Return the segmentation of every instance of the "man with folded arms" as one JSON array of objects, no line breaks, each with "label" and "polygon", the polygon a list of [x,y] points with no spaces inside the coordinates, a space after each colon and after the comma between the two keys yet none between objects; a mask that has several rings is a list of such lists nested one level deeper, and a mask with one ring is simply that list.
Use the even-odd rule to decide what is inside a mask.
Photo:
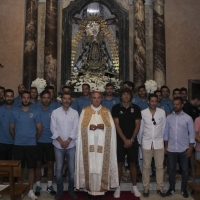
[{"label": "man with folded arms", "polygon": [[150,94],[148,97],[148,101],[149,107],[146,109],[142,111],[142,117],[139,134],[138,135],[139,140],[142,147],[143,161],[143,167],[142,178],[144,190],[143,195],[144,197],[148,197],[149,195],[150,170],[152,159],[154,156],[156,171],[157,193],[162,197],[166,196],[164,192],[163,193],[164,181],[164,172],[163,168],[164,154],[164,139],[163,141],[164,132],[166,121],[165,111],[159,108],[157,108],[158,101],[158,97],[154,94]]},{"label": "man with folded arms", "polygon": [[88,191],[87,199],[91,199],[93,195],[94,196],[101,195],[101,198],[105,198],[104,197],[105,192],[111,188],[115,188],[119,186],[118,175],[117,163],[116,152],[116,132],[114,123],[112,117],[108,108],[101,106],[102,98],[101,94],[98,92],[93,92],[91,105],[83,108],[82,112],[80,116],[78,136],[77,147],[76,179],[76,189],[84,188]]},{"label": "man with folded arms", "polygon": [[195,137],[194,126],[192,118],[187,114],[183,111],[183,99],[180,97],[176,97],[173,102],[174,112],[171,114],[167,116],[167,117],[164,136],[165,144],[165,152],[166,152],[168,156],[169,168],[169,189],[166,194],[166,196],[170,196],[174,194],[175,192],[176,169],[176,165],[178,160],[180,161],[180,166],[182,170],[182,175],[181,192],[184,198],[188,198],[189,197],[188,193],[186,189],[189,176],[189,159],[188,159],[192,154],[193,150],[193,146],[195,142]]}]

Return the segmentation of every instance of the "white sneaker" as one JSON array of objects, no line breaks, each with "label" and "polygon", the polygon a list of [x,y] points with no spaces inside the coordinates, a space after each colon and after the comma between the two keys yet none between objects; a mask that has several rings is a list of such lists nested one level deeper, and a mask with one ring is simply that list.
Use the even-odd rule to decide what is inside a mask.
[{"label": "white sneaker", "polygon": [[120,198],[120,192],[121,194],[120,186],[116,188],[114,194],[113,193],[114,198]]},{"label": "white sneaker", "polygon": [[38,199],[36,195],[35,197],[35,193],[34,195],[33,190],[30,190],[28,194],[28,197],[32,200],[37,200]]},{"label": "white sneaker", "polygon": [[132,191],[131,191],[136,197],[140,197],[141,195],[141,194],[138,189],[137,186],[133,186]]}]

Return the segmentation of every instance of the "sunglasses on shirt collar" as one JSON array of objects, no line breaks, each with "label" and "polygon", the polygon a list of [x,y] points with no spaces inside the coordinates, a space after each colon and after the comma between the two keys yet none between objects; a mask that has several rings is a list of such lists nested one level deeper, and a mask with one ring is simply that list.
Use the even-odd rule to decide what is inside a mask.
[{"label": "sunglasses on shirt collar", "polygon": [[156,122],[154,118],[152,118],[152,121],[155,126],[156,124]]}]

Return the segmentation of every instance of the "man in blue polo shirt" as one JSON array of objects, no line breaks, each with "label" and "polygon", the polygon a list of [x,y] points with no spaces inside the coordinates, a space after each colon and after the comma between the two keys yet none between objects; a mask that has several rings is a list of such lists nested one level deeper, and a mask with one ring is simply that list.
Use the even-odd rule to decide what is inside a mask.
[{"label": "man in blue polo shirt", "polygon": [[139,99],[138,106],[139,106],[141,110],[143,110],[147,108],[148,108],[148,103],[147,94],[145,86],[139,86],[138,89],[138,94],[140,101]]},{"label": "man in blue polo shirt", "polygon": [[19,94],[14,100],[14,106],[19,108],[20,106],[21,108],[21,96],[22,92],[26,90],[24,85],[22,84],[21,83],[18,87],[18,94]]},{"label": "man in blue polo shirt", "polygon": [[55,88],[52,86],[47,86],[46,85],[45,90],[48,90],[50,93],[51,102],[50,106],[54,108],[55,109],[56,109],[61,106],[59,101],[58,103],[56,100],[55,92]]},{"label": "man in blue polo shirt", "polygon": [[13,154],[14,160],[21,160],[22,172],[26,163],[28,170],[29,191],[28,196],[31,200],[36,200],[37,198],[33,192],[34,176],[34,169],[36,166],[36,138],[40,137],[42,133],[42,126],[40,117],[37,111],[31,108],[30,107],[31,98],[30,96],[30,92],[26,91],[24,91],[21,95],[22,106],[19,108],[13,110],[10,122],[10,133],[14,139],[14,147]]},{"label": "man in blue polo shirt", "polygon": [[120,103],[120,99],[118,97],[114,97],[113,94],[114,87],[112,83],[107,83],[105,87],[105,96],[102,102],[102,106],[104,106],[110,109],[110,111],[112,111],[112,107],[117,104]]},{"label": "man in blue polo shirt", "polygon": [[128,88],[132,91],[133,95],[133,97],[131,101],[131,103],[136,104],[134,105],[138,105],[140,100],[138,96],[134,94],[134,83],[130,81],[125,81],[123,84],[123,88]]},{"label": "man in blue polo shirt", "polygon": [[82,92],[83,96],[82,96],[77,99],[78,111],[79,115],[81,112],[83,107],[87,106],[91,104],[90,91],[90,85],[88,84],[83,84],[82,87]]},{"label": "man in blue polo shirt", "polygon": [[50,94],[48,90],[44,90],[40,95],[41,99],[41,104],[42,106],[37,109],[38,112],[40,116],[42,124],[42,130],[43,128],[42,135],[38,138],[37,143],[37,166],[35,171],[36,187],[35,196],[39,196],[42,191],[42,189],[40,185],[41,179],[41,170],[44,158],[44,153],[46,158],[48,170],[47,177],[47,187],[46,192],[52,195],[56,195],[56,193],[53,188],[52,184],[53,178],[54,160],[55,162],[54,148],[51,137],[52,137],[52,134],[50,130],[50,125],[51,115],[54,109],[54,108],[50,106],[51,101],[50,96]]},{"label": "man in blue polo shirt", "polygon": [[169,98],[170,94],[170,91],[168,87],[166,86],[162,86],[161,88],[162,96],[162,100],[161,101],[162,105],[167,105],[169,107],[170,111],[171,114],[173,111],[173,100]]},{"label": "man in blue polo shirt", "polygon": [[156,94],[158,97],[158,106],[156,107],[160,108],[164,110],[166,115],[167,116],[172,113],[171,109],[170,109],[169,105],[165,104],[162,103],[162,94],[161,90],[157,90],[153,93]]},{"label": "man in blue polo shirt", "polygon": [[41,107],[41,102],[38,101],[38,92],[36,87],[32,87],[30,88],[31,102],[31,108],[36,109],[39,107]]},{"label": "man in blue polo shirt", "polygon": [[4,105],[0,107],[0,160],[12,160],[12,156],[13,146],[14,141],[12,137],[9,132],[9,128],[10,120],[11,115],[14,108],[13,104],[14,100],[14,94],[13,90],[9,89],[6,89],[4,95],[5,93],[5,103]]}]

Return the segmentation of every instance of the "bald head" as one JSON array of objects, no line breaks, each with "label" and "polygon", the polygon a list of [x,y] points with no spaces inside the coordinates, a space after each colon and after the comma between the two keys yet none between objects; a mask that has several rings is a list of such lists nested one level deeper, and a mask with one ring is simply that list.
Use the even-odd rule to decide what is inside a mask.
[{"label": "bald head", "polygon": [[96,91],[92,92],[91,98],[92,96],[91,100],[91,104],[95,107],[99,107],[101,104],[102,100],[102,96],[100,92]]}]

